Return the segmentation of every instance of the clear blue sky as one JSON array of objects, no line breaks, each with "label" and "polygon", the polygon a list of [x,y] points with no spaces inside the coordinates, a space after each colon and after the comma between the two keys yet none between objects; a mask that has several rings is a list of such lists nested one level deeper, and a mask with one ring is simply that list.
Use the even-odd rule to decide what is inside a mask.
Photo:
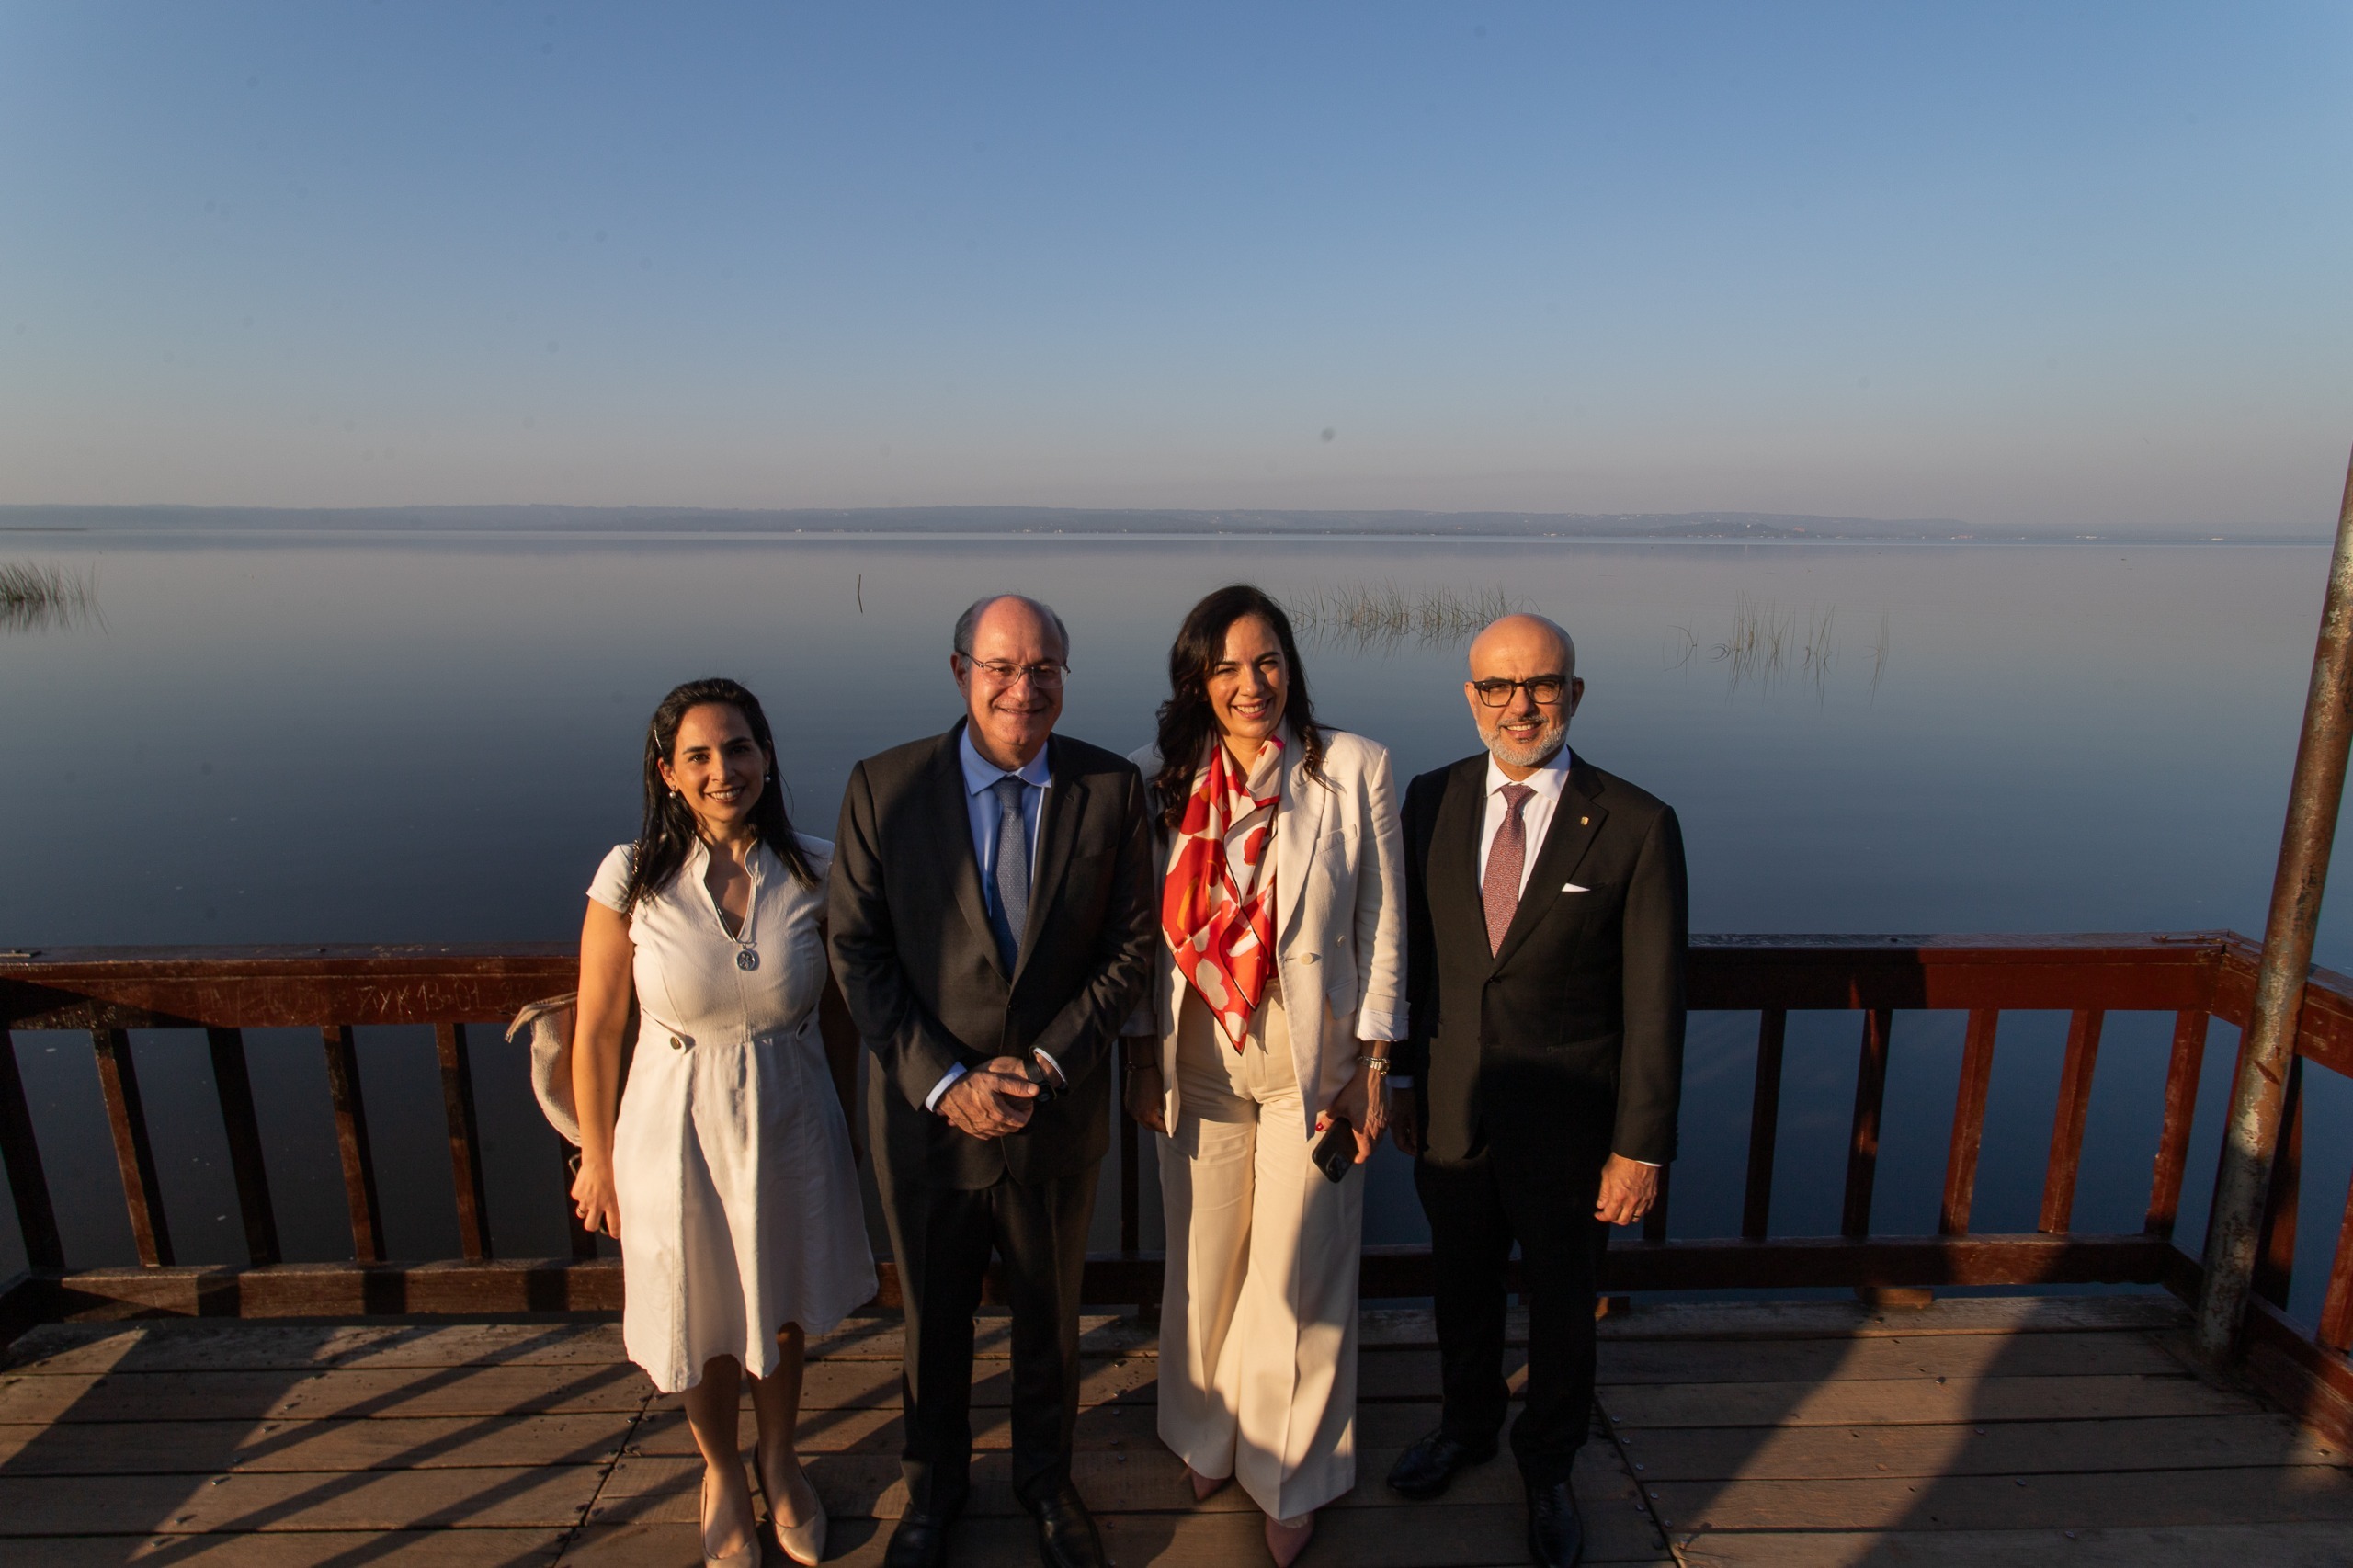
[{"label": "clear blue sky", "polygon": [[0,2],[0,500],[314,505],[525,501],[756,506],[986,503],[1833,512],[2074,528],[2141,523],[2222,533],[2326,528],[2353,438],[2353,6],[2329,5],[884,5],[86,4]]}]

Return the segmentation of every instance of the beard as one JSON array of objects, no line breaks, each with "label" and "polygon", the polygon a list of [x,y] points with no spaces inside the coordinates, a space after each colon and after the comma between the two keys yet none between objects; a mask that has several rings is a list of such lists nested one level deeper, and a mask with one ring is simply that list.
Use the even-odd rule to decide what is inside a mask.
[{"label": "beard", "polygon": [[1536,767],[1548,759],[1563,744],[1569,725],[1567,718],[1556,712],[1549,716],[1534,738],[1526,744],[1515,742],[1503,730],[1500,721],[1483,737],[1492,756],[1506,765],[1518,767]]}]

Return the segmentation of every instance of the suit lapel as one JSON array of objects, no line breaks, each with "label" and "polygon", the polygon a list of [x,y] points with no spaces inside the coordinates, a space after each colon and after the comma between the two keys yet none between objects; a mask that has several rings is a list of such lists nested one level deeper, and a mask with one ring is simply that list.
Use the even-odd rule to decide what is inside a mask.
[{"label": "suit lapel", "polygon": [[949,867],[954,898],[993,965],[1003,974],[1002,961],[980,880],[977,858],[972,836],[970,812],[960,752],[963,725],[961,722],[944,739],[933,766],[932,786],[937,806],[930,815],[940,838],[938,848],[942,862]]},{"label": "suit lapel", "polygon": [[1431,862],[1428,868],[1428,892],[1436,931],[1457,934],[1486,959],[1485,927],[1479,882],[1479,849],[1483,816],[1485,756],[1480,756],[1458,764],[1449,774],[1432,831]]},{"label": "suit lapel", "polygon": [[1572,755],[1571,767],[1533,869],[1495,958],[1497,968],[1506,961],[1559,898],[1563,885],[1572,875],[1606,821],[1607,812],[1597,805],[1598,779]]},{"label": "suit lapel", "polygon": [[1068,866],[1080,810],[1079,787],[1061,765],[1062,742],[1058,736],[1049,736],[1047,754],[1050,783],[1043,799],[1040,827],[1040,843],[1033,857],[1035,868],[1016,980],[1037,949],[1039,937],[1050,915],[1051,905]]},{"label": "suit lapel", "polygon": [[1321,836],[1328,790],[1303,776],[1303,755],[1296,736],[1285,730],[1284,799],[1278,812],[1275,844],[1276,910],[1275,929],[1279,952],[1299,917],[1301,899],[1316,844]]}]

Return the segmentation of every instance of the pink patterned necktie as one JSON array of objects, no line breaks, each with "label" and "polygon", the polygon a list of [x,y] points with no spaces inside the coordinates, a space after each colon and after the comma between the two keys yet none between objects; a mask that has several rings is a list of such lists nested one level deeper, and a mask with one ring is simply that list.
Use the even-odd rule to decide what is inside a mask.
[{"label": "pink patterned necktie", "polygon": [[1513,919],[1519,898],[1526,851],[1526,829],[1523,818],[1524,806],[1536,791],[1522,784],[1505,784],[1501,790],[1508,811],[1491,846],[1483,883],[1483,901],[1491,954],[1498,950]]}]

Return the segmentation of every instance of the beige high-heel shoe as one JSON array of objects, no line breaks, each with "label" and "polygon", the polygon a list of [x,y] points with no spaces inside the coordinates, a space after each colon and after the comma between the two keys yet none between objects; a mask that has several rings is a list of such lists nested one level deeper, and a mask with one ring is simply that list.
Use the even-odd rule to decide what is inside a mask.
[{"label": "beige high-heel shoe", "polygon": [[1211,1478],[1206,1477],[1194,1471],[1188,1465],[1186,1469],[1187,1477],[1197,1503],[1203,1502],[1222,1490],[1231,1482],[1232,1476]]},{"label": "beige high-heel shoe", "polygon": [[760,1552],[756,1522],[750,1544],[736,1551],[717,1556],[709,1551],[707,1532],[709,1507],[710,1472],[706,1470],[702,1482],[699,1502],[699,1544],[702,1546],[705,1568],[758,1568]]},{"label": "beige high-heel shoe", "polygon": [[1267,1548],[1277,1568],[1289,1568],[1311,1542],[1314,1532],[1315,1515],[1312,1511],[1295,1522],[1278,1519],[1270,1515],[1266,1517],[1265,1533]]},{"label": "beige high-heel shoe", "polygon": [[763,1493],[769,1504],[769,1522],[779,1547],[791,1561],[807,1568],[813,1568],[824,1556],[828,1520],[818,1495],[796,1460],[790,1480],[802,1496],[793,1499],[804,1517],[801,1524],[789,1527],[783,1523],[776,1496],[770,1486],[765,1460],[756,1449]]}]

